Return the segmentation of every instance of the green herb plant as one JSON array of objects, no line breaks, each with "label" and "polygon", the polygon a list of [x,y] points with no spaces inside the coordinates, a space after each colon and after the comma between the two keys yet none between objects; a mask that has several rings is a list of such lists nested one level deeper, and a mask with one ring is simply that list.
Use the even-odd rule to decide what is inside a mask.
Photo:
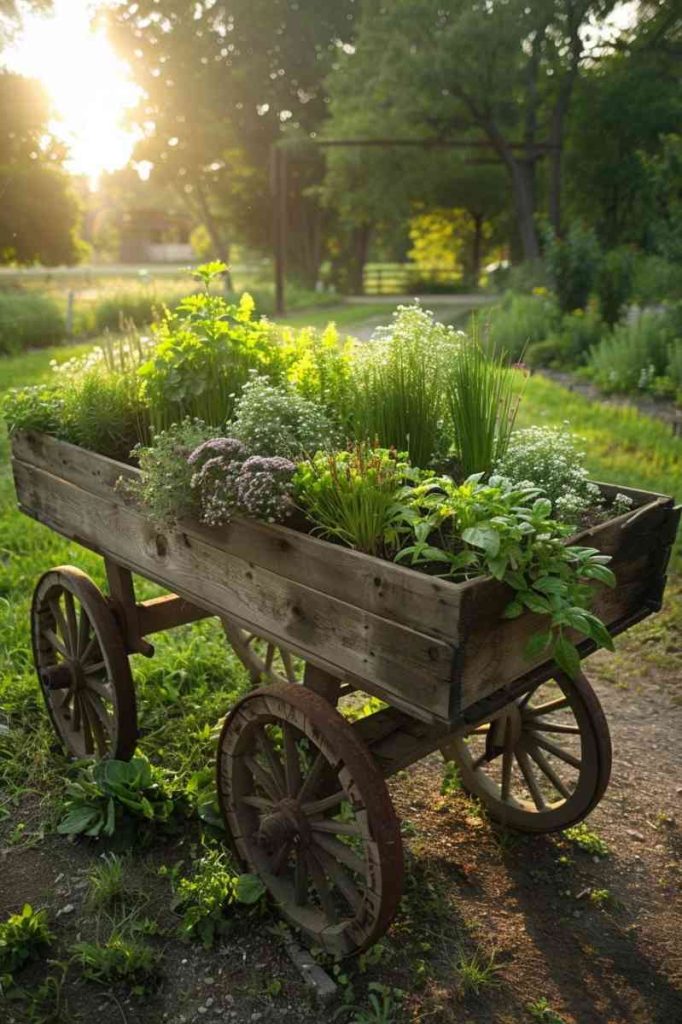
[{"label": "green herb plant", "polygon": [[569,529],[552,518],[552,503],[529,484],[513,489],[506,480],[494,477],[486,484],[478,473],[459,486],[447,477],[431,478],[401,491],[403,529],[408,537],[395,559],[459,581],[487,574],[509,585],[515,593],[504,612],[506,618],[516,618],[528,610],[548,619],[546,628],[532,635],[526,651],[530,658],[545,652],[572,678],[579,672],[580,658],[570,632],[578,632],[600,646],[613,649],[612,639],[602,621],[589,610],[595,583],[615,586],[615,577],[607,565],[611,558],[592,548],[565,544]]},{"label": "green herb plant", "polygon": [[353,431],[359,441],[375,440],[379,446],[407,451],[412,465],[427,467],[443,447],[443,424],[445,413],[443,374],[448,363],[456,361],[462,336],[452,328],[435,322],[432,314],[415,306],[399,306],[389,326],[377,329],[372,341],[354,350],[353,369],[356,394],[354,404]]},{"label": "green herb plant", "polygon": [[41,955],[42,949],[54,939],[49,929],[46,910],[34,911],[30,904],[25,904],[21,912],[10,916],[4,921],[0,922],[0,994],[14,983],[14,974],[30,961]]},{"label": "green herb plant", "polygon": [[175,908],[181,915],[180,934],[187,938],[198,938],[208,950],[217,938],[228,930],[230,922],[225,914],[231,905],[240,903],[249,906],[257,905],[266,891],[258,876],[236,873],[225,851],[207,847],[201,857],[194,862],[192,875],[175,880]]},{"label": "green herb plant", "polygon": [[134,986],[132,990],[134,994],[143,994],[146,983],[156,974],[160,955],[148,942],[121,929],[115,927],[105,942],[79,941],[72,948],[72,962],[78,966],[86,979],[107,985],[113,982],[126,981]]},{"label": "green herb plant", "polygon": [[111,759],[93,763],[82,762],[78,765],[76,778],[67,783],[62,816],[57,830],[64,835],[84,835],[90,837],[112,837],[116,832],[143,840],[155,828],[172,826],[178,811],[178,798],[172,791],[161,769],[154,766],[144,757],[138,756],[127,762]]},{"label": "green herb plant", "polygon": [[386,551],[392,519],[398,510],[396,499],[399,488],[413,472],[403,454],[357,442],[346,450],[330,454],[318,453],[311,459],[300,463],[294,477],[294,493],[300,507],[313,523],[315,532],[368,554],[380,555]]},{"label": "green herb plant", "polygon": [[211,293],[211,284],[227,267],[216,262],[199,268],[194,275],[204,284],[204,291],[185,298],[154,327],[155,346],[149,360],[140,367],[139,374],[155,431],[163,430],[187,417],[200,417],[216,427],[224,424],[232,415],[237,397],[252,370],[280,372],[271,326],[266,321],[254,319],[254,301],[245,292],[238,304],[229,303],[223,296]]},{"label": "green herb plant", "polygon": [[453,443],[462,479],[476,473],[490,472],[494,464],[507,450],[520,399],[517,389],[519,375],[510,370],[506,354],[485,351],[475,331],[471,337],[463,340],[457,356],[450,361],[444,375],[444,387]]}]

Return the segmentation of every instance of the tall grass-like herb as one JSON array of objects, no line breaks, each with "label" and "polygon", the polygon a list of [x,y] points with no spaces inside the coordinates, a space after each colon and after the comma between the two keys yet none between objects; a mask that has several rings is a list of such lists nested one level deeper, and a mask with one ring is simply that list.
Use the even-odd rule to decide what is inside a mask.
[{"label": "tall grass-like herb", "polygon": [[455,356],[462,337],[450,327],[434,322],[433,314],[415,306],[399,306],[389,327],[378,329],[372,341],[357,350],[354,366],[357,395],[355,402],[354,433],[359,441],[369,441],[376,438],[381,446],[406,450],[413,465],[426,467],[440,447],[445,410],[442,380],[445,367]]},{"label": "tall grass-like herb", "polygon": [[461,474],[465,479],[475,473],[488,473],[507,450],[520,399],[517,390],[517,381],[504,353],[484,351],[475,328],[471,338],[464,342],[456,358],[451,360],[443,383],[454,445],[460,465]]},{"label": "tall grass-like herb", "polygon": [[409,464],[399,458],[396,452],[383,449],[374,449],[364,442],[358,442],[347,450],[331,454],[319,453],[311,460],[300,464],[294,478],[295,495],[302,509],[314,523],[317,531],[326,537],[337,539],[347,546],[371,555],[383,554],[386,534],[389,530],[399,488],[410,473]]}]

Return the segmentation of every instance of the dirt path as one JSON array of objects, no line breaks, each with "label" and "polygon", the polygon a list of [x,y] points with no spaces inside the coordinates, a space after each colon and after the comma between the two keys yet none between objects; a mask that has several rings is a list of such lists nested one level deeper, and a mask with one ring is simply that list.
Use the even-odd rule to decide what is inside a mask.
[{"label": "dirt path", "polygon": [[[494,297],[479,294],[461,295],[425,295],[417,297],[425,308],[433,310],[438,319],[446,323],[454,323],[458,326],[463,323],[468,314],[475,309],[490,304]],[[358,304],[364,301],[368,304],[386,303],[386,314],[369,318],[364,322],[352,328],[349,333],[360,340],[369,341],[376,327],[389,324],[394,309],[399,305],[412,303],[416,297],[405,295],[395,296],[369,296],[353,298],[353,303]]]}]

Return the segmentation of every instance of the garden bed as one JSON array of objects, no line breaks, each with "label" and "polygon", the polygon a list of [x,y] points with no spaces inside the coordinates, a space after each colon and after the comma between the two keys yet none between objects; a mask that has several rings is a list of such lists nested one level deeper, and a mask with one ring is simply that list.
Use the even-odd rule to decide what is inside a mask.
[{"label": "garden bed", "polygon": [[[210,614],[230,617],[325,669],[357,679],[357,685],[427,721],[453,724],[486,699],[489,707],[508,703],[512,689],[553,671],[546,651],[530,659],[525,652],[527,641],[539,628],[541,617],[529,612],[514,620],[501,617],[511,597],[508,586],[484,577],[456,584],[341,547],[283,526],[239,519],[215,529],[187,521],[172,529],[159,530],[115,489],[118,478],[135,479],[138,470],[46,435],[16,432],[13,438],[13,467],[20,509],[58,532],[173,591]],[[671,498],[642,491],[617,489],[632,499],[632,510],[573,538],[611,556],[617,584],[612,590],[598,588],[593,609],[614,635],[659,608],[668,558],[680,515]],[[579,643],[581,655],[595,648],[592,640]],[[606,499],[615,495],[616,487],[600,485]]]}]

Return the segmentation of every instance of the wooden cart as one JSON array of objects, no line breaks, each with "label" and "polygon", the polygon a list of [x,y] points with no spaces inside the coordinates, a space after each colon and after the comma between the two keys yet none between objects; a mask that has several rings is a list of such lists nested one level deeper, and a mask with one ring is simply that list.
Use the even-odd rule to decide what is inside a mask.
[{"label": "wooden cart", "polygon": [[[131,757],[137,741],[136,706],[128,654],[152,655],[150,634],[209,616],[220,617],[228,640],[257,685],[227,715],[219,742],[217,779],[220,803],[234,848],[249,870],[258,873],[285,916],[316,944],[343,955],[366,949],[384,932],[399,903],[403,871],[400,827],[384,780],[437,749],[457,764],[465,788],[483,802],[494,819],[520,830],[539,833],[565,828],[586,816],[603,794],[609,779],[611,752],[608,729],[599,703],[584,674],[572,681],[541,657],[529,662],[524,655],[525,643],[542,622],[530,613],[512,621],[501,618],[510,591],[488,577],[456,585],[277,526],[239,519],[219,530],[185,522],[173,531],[160,531],[120,496],[116,480],[136,477],[135,469],[44,435],[25,433],[13,436],[13,467],[19,506],[28,515],[103,556],[110,588],[107,597],[78,568],[60,567],[48,571],[37,584],[32,607],[33,650],[40,683],[55,730],[69,753],[79,757]],[[668,497],[619,487],[634,500],[633,510],[580,536],[579,540],[611,555],[618,587],[597,592],[595,610],[615,635],[660,608],[667,564],[681,512]],[[358,720],[341,713],[354,690],[379,697],[386,705]],[[171,592],[155,600],[136,601],[133,573],[155,582]],[[595,648],[586,640],[579,645],[583,657]]]}]

